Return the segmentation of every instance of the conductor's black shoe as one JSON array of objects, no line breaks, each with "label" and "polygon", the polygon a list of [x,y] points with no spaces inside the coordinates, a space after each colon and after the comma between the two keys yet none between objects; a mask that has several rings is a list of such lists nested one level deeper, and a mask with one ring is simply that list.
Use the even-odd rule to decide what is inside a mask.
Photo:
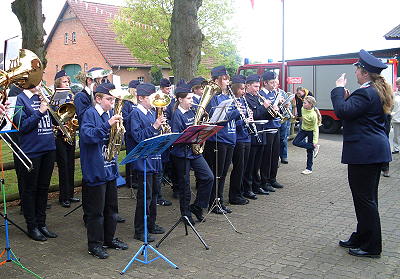
[{"label": "conductor's black shoe", "polygon": [[365,251],[360,248],[350,248],[349,250],[349,254],[354,256],[361,257],[378,258],[382,257],[381,256],[380,253],[373,253]]},{"label": "conductor's black shoe", "polygon": [[88,253],[93,256],[100,259],[105,259],[109,257],[109,255],[105,249],[101,246],[95,246],[95,247],[88,250]]},{"label": "conductor's black shoe", "polygon": [[263,189],[263,188],[259,188],[253,191],[255,194],[264,195],[269,195],[269,192]]},{"label": "conductor's black shoe", "polygon": [[[144,237],[144,233],[138,234],[135,233],[134,238],[135,239],[136,239],[143,242],[145,241]],[[154,242],[155,240],[155,238],[149,234],[148,234],[147,238],[147,242]]]},{"label": "conductor's black shoe", "polygon": [[164,199],[158,199],[157,201],[157,205],[167,206],[171,206],[172,204],[172,202]]},{"label": "conductor's black shoe", "polygon": [[165,229],[160,226],[156,224],[155,223],[154,228],[149,228],[149,233],[154,234],[163,234],[165,233]]},{"label": "conductor's black shoe", "polygon": [[117,222],[120,223],[125,223],[126,220],[120,216],[118,214],[117,217]]},{"label": "conductor's black shoe", "polygon": [[284,158],[285,159],[281,159],[281,163],[284,164],[288,164],[288,159]]},{"label": "conductor's black shoe", "polygon": [[49,231],[47,227],[45,225],[44,227],[40,227],[38,228],[41,233],[47,238],[56,238],[59,236],[56,233]]},{"label": "conductor's black shoe", "polygon": [[217,214],[223,214],[228,213],[226,211],[222,209],[222,210],[218,207],[216,205],[216,208],[215,206],[211,212]]},{"label": "conductor's black shoe", "polygon": [[121,241],[117,238],[115,238],[109,243],[105,242],[103,246],[103,248],[107,248],[119,250],[126,250],[128,249],[128,245],[125,243]]},{"label": "conductor's black shoe", "polygon": [[360,246],[350,240],[345,241],[341,240],[339,242],[339,246],[346,248],[357,248]]},{"label": "conductor's black shoe", "polygon": [[28,233],[30,238],[36,241],[46,241],[47,239],[39,230],[38,228],[34,228],[32,229],[28,229]]},{"label": "conductor's black shoe", "polygon": [[221,206],[222,210],[223,210],[227,213],[232,213],[232,210],[228,207],[223,204],[221,204]]},{"label": "conductor's black shoe", "polygon": [[60,202],[60,205],[65,208],[70,208],[71,204],[70,201],[66,200],[68,201],[64,201]]},{"label": "conductor's black shoe", "polygon": [[80,199],[75,197],[73,197],[68,200],[72,203],[80,202]]},{"label": "conductor's black shoe", "polygon": [[246,199],[242,198],[236,198],[238,199],[230,200],[229,202],[230,204],[235,205],[244,205],[249,203],[250,202]]},{"label": "conductor's black shoe", "polygon": [[256,200],[257,198],[256,194],[254,192],[250,191],[248,192],[243,193],[243,195],[244,197],[249,199]]},{"label": "conductor's black shoe", "polygon": [[184,218],[183,217],[183,221],[188,225],[189,225],[189,223],[193,226],[195,226],[195,222],[193,218],[190,216],[186,216],[187,218],[188,219]]},{"label": "conductor's black shoe", "polygon": [[281,184],[275,181],[275,182],[270,183],[272,187],[277,188],[281,188],[285,187]]},{"label": "conductor's black shoe", "polygon": [[203,211],[202,208],[194,204],[191,204],[189,207],[190,211],[194,214],[199,222],[203,221],[204,217],[203,215]]}]

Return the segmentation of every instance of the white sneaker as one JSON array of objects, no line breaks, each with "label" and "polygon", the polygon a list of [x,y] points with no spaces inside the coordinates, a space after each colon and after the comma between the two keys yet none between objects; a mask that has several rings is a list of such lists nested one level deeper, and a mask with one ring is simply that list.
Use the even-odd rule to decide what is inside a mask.
[{"label": "white sneaker", "polygon": [[319,152],[320,146],[321,145],[316,145],[313,151],[313,157],[316,158]]},{"label": "white sneaker", "polygon": [[312,171],[307,169],[304,170],[300,173],[306,175],[313,173],[312,172]]}]

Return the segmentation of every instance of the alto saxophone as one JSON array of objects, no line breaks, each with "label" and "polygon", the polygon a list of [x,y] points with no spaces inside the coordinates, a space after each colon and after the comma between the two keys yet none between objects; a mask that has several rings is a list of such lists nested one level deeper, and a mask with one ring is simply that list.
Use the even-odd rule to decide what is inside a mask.
[{"label": "alto saxophone", "polygon": [[[105,153],[105,157],[108,162],[112,161],[119,153],[121,149],[123,137],[125,129],[121,120],[111,127],[111,129],[109,138],[109,142],[106,148]],[[110,90],[110,94],[115,97],[114,111],[114,115],[122,115],[123,102],[126,100],[132,100],[133,96],[124,90],[118,89]]]}]

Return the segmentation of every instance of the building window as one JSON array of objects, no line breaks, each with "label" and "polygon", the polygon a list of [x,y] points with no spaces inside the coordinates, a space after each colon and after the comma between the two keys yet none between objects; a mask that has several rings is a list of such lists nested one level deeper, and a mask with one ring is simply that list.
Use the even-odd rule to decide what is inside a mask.
[{"label": "building window", "polygon": [[138,81],[142,83],[144,82],[144,77],[138,77]]},{"label": "building window", "polygon": [[64,44],[67,45],[68,43],[68,33],[65,33],[64,38]]},{"label": "building window", "polygon": [[72,43],[75,44],[76,42],[76,32],[72,32]]},{"label": "building window", "polygon": [[87,72],[88,71],[88,67],[87,63],[84,63],[84,71]]}]

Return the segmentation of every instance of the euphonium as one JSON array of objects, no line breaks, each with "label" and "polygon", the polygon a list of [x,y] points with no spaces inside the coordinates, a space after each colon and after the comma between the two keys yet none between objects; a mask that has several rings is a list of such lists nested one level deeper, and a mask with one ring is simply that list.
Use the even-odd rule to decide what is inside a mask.
[{"label": "euphonium", "polygon": [[[163,113],[164,109],[171,103],[171,97],[167,94],[166,94],[159,91],[154,93],[149,96],[150,100],[150,104],[156,109],[156,119],[160,117]],[[164,134],[171,133],[171,127],[167,124],[162,124],[161,127],[161,134]]]},{"label": "euphonium", "polygon": [[[193,125],[199,125],[204,123],[208,121],[209,119],[209,115],[206,110],[206,107],[209,103],[214,95],[221,90],[220,86],[215,83],[216,82],[210,81],[204,81],[202,84],[204,91],[199,104],[198,104]],[[202,153],[204,148],[204,143],[202,144],[192,144],[192,150],[194,154],[198,155]]]},{"label": "euphonium", "polygon": [[[120,121],[111,127],[111,129],[109,138],[109,142],[106,148],[105,153],[105,157],[107,161],[112,161],[119,153],[121,148],[124,132],[125,134],[125,129],[122,122]],[[122,115],[123,102],[126,100],[130,100],[134,97],[125,90],[119,89],[114,89],[109,91],[111,95],[115,97],[114,111],[114,115]]]}]

